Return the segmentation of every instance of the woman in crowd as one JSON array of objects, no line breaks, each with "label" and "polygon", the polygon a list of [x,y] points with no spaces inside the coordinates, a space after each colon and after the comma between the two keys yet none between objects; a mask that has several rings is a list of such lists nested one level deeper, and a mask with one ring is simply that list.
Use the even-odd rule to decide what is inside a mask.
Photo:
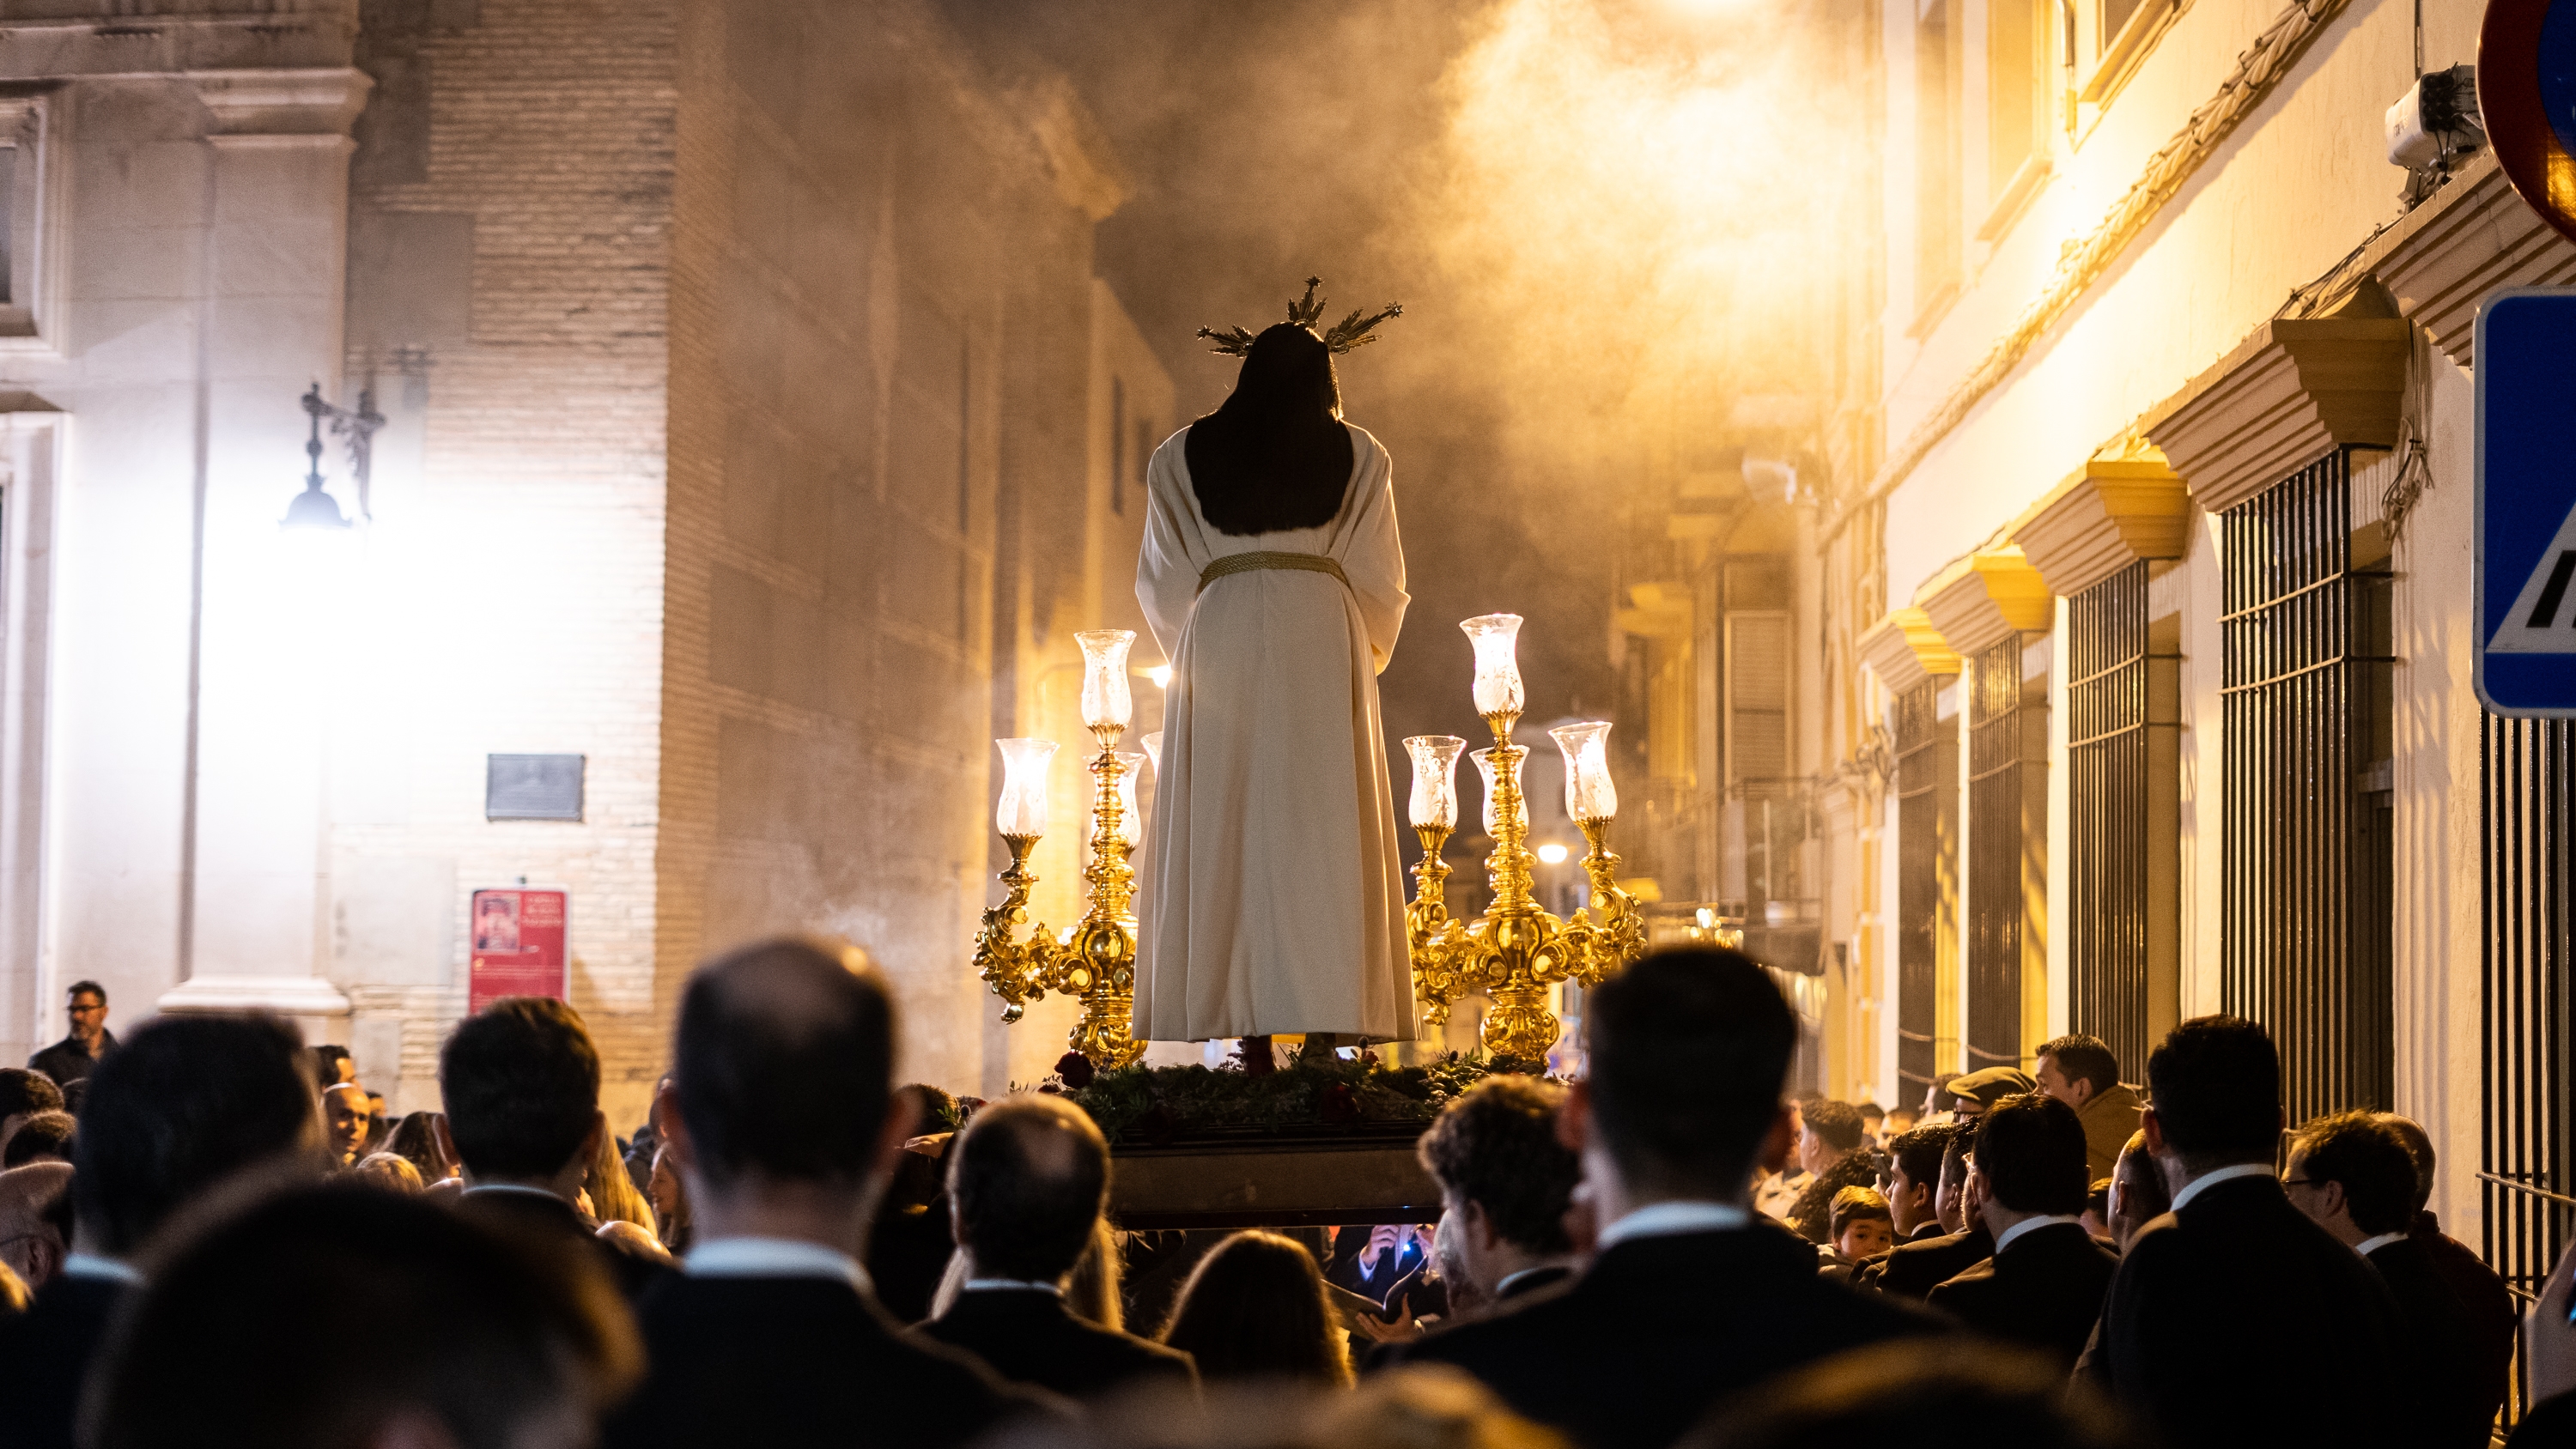
[{"label": "woman in crowd", "polygon": [[1217,1245],[1193,1270],[1161,1335],[1163,1343],[1194,1355],[1202,1382],[1266,1378],[1298,1380],[1339,1386],[1352,1382],[1346,1337],[1328,1304],[1323,1278],[1308,1250],[1289,1238],[1266,1232],[1238,1232]]},{"label": "woman in crowd", "polygon": [[459,1174],[457,1165],[446,1153],[434,1128],[440,1113],[416,1111],[404,1116],[393,1129],[387,1150],[410,1161],[425,1184],[434,1184]]},{"label": "woman in crowd", "polygon": [[640,1229],[647,1241],[659,1243],[655,1214],[651,1203],[635,1188],[613,1141],[606,1133],[601,1133],[584,1188],[591,1214],[599,1223],[626,1222]]}]

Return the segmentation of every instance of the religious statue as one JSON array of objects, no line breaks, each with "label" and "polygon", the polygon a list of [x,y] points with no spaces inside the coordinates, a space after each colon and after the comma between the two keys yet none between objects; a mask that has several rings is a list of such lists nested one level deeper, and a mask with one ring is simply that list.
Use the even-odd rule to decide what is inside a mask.
[{"label": "religious statue", "polygon": [[1178,1041],[1303,1033],[1311,1046],[1413,1039],[1417,1032],[1398,851],[1376,681],[1393,651],[1408,602],[1387,451],[1367,431],[1343,421],[1333,357],[1363,344],[1400,306],[1317,330],[1323,308],[1313,278],[1285,321],[1260,333],[1200,331],[1217,352],[1245,359],[1228,400],[1162,443],[1148,465],[1148,523],[1138,567],[1137,598],[1171,665],[1135,967],[1135,1036]]}]

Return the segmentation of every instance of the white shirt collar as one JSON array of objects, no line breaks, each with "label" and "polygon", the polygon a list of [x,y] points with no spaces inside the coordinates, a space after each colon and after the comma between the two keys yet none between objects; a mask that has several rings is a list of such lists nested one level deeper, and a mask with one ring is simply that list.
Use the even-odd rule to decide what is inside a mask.
[{"label": "white shirt collar", "polygon": [[2277,1177],[2277,1171],[2268,1164],[2246,1163],[2213,1170],[2198,1177],[2182,1188],[2173,1198],[2170,1210],[2178,1212],[2209,1187],[2225,1181],[2255,1176]]},{"label": "white shirt collar", "polygon": [[1599,1232],[1597,1246],[1603,1251],[1625,1240],[1741,1229],[1750,1225],[1751,1215],[1744,1207],[1707,1201],[1676,1200],[1656,1203],[1631,1211]]},{"label": "white shirt collar", "polygon": [[1993,1252],[1999,1255],[2016,1240],[2035,1230],[2045,1227],[2064,1224],[2081,1224],[2081,1218],[2076,1215],[2052,1215],[2027,1218],[1995,1237]]},{"label": "white shirt collar", "polygon": [[962,1292],[1002,1291],[1039,1291],[1062,1297],[1062,1288],[1059,1283],[994,1277],[967,1278],[960,1286]]},{"label": "white shirt collar", "polygon": [[68,1277],[110,1281],[131,1286],[141,1286],[146,1282],[143,1273],[121,1260],[88,1253],[74,1252],[66,1255],[60,1262],[59,1271]]},{"label": "white shirt collar", "polygon": [[2356,1245],[2354,1251],[2365,1259],[2380,1248],[2406,1239],[2408,1235],[2404,1232],[2390,1232],[2371,1237]]},{"label": "white shirt collar", "polygon": [[714,1239],[695,1245],[684,1257],[685,1272],[696,1277],[772,1277],[811,1278],[845,1282],[864,1295],[872,1292],[871,1280],[858,1260],[844,1252],[807,1241],[756,1237]]}]

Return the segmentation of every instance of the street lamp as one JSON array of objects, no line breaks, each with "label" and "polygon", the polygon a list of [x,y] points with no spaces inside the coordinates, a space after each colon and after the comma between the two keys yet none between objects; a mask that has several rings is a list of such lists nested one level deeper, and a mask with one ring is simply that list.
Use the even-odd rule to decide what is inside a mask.
[{"label": "street lamp", "polygon": [[293,498],[280,526],[289,529],[326,528],[346,529],[351,523],[325,489],[319,463],[323,447],[320,436],[323,420],[328,416],[333,433],[349,438],[352,473],[358,487],[362,514],[372,517],[368,505],[372,434],[387,421],[373,409],[371,389],[362,391],[355,412],[332,405],[321,397],[318,380],[301,400],[312,426],[306,449],[309,467],[304,490]]}]

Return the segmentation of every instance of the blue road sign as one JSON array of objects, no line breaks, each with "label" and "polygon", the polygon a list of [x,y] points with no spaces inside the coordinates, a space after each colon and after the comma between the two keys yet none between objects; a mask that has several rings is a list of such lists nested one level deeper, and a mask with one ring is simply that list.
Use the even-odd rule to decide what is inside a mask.
[{"label": "blue road sign", "polygon": [[2476,515],[2473,578],[2478,638],[2474,681],[2481,701],[2497,714],[2525,717],[2576,717],[2576,289],[2527,289],[2501,291],[2483,301],[2476,323]]}]

